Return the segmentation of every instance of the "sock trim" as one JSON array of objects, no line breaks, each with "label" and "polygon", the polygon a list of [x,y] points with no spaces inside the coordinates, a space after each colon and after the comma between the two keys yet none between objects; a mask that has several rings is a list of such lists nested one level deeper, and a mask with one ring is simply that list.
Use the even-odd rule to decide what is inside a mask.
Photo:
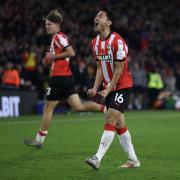
[{"label": "sock trim", "polygon": [[129,129],[125,126],[126,127],[120,128],[122,129],[117,129],[116,131],[118,135],[122,135],[124,133]]},{"label": "sock trim", "polygon": [[107,124],[104,125],[104,130],[113,131],[115,131],[115,126],[107,123]]},{"label": "sock trim", "polygon": [[43,131],[39,130],[38,133],[40,136],[46,136],[47,132],[48,131]]},{"label": "sock trim", "polygon": [[106,106],[104,105],[103,104],[100,108],[100,112],[104,112],[104,110]]}]

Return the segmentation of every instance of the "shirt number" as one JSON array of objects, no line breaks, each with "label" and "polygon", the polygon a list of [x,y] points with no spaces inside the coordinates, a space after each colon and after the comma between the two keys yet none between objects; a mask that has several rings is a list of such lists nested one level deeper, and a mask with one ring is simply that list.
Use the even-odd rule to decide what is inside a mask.
[{"label": "shirt number", "polygon": [[47,89],[47,93],[45,94],[50,95],[51,89],[49,86]]},{"label": "shirt number", "polygon": [[123,98],[123,94],[120,94],[116,93],[114,101],[119,103],[119,104],[123,103],[124,99]]}]

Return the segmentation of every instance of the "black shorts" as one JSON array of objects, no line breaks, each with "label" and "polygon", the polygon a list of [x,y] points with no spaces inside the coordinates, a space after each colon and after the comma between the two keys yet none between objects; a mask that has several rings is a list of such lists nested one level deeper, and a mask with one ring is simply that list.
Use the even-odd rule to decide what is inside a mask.
[{"label": "black shorts", "polygon": [[107,109],[110,108],[116,109],[117,110],[123,113],[124,113],[126,106],[127,108],[130,93],[131,89],[132,88],[128,88],[126,89],[122,89],[110,92],[106,98],[105,100]]},{"label": "black shorts", "polygon": [[46,99],[49,101],[63,100],[68,98],[70,95],[78,93],[75,90],[75,85],[74,78],[71,76],[54,76],[56,77],[51,77],[49,80],[47,89],[46,94]]}]

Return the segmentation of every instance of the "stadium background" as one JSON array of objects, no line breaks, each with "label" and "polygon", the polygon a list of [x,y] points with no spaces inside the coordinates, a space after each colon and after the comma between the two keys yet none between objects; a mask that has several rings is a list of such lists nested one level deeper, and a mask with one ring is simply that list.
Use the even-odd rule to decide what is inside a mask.
[{"label": "stadium background", "polygon": [[[95,74],[95,64],[91,55],[89,45],[91,38],[95,35],[93,31],[93,19],[98,9],[102,7],[108,7],[114,12],[116,19],[115,26],[115,30],[122,35],[127,42],[129,49],[129,60],[130,68],[132,72],[135,86],[130,100],[129,109],[166,108],[174,108],[176,101],[179,101],[180,83],[180,35],[179,26],[180,22],[179,7],[179,1],[172,1],[167,0],[163,1],[157,0],[148,1],[142,0],[138,1],[124,0],[119,1],[115,0],[107,1],[109,0],[93,1],[87,0],[85,4],[82,0],[75,0],[47,1],[29,0],[25,1],[21,0],[2,0],[0,7],[0,74],[1,90],[8,88],[2,82],[3,74],[7,66],[8,62],[12,62],[14,66],[19,72],[21,80],[18,90],[33,90],[38,91],[38,100],[44,100],[45,91],[47,86],[47,81],[49,73],[48,67],[42,66],[41,60],[44,54],[48,49],[50,43],[50,39],[45,33],[43,19],[51,9],[59,9],[62,13],[64,17],[64,21],[62,31],[66,32],[76,52],[76,57],[71,60],[71,64],[77,83],[76,87],[82,98],[86,98],[86,92],[88,88],[92,86]],[[157,73],[162,79],[164,87],[159,89],[155,87],[155,92],[151,94],[151,90],[148,83],[151,72]],[[154,101],[152,104],[152,98]]]}]

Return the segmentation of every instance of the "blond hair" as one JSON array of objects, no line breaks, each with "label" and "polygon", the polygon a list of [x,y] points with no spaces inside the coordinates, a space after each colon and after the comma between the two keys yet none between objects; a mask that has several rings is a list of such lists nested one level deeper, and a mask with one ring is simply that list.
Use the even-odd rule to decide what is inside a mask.
[{"label": "blond hair", "polygon": [[63,17],[59,11],[57,10],[51,10],[48,15],[43,19],[46,20],[46,19],[52,22],[57,23],[60,25],[61,25],[63,21]]}]

